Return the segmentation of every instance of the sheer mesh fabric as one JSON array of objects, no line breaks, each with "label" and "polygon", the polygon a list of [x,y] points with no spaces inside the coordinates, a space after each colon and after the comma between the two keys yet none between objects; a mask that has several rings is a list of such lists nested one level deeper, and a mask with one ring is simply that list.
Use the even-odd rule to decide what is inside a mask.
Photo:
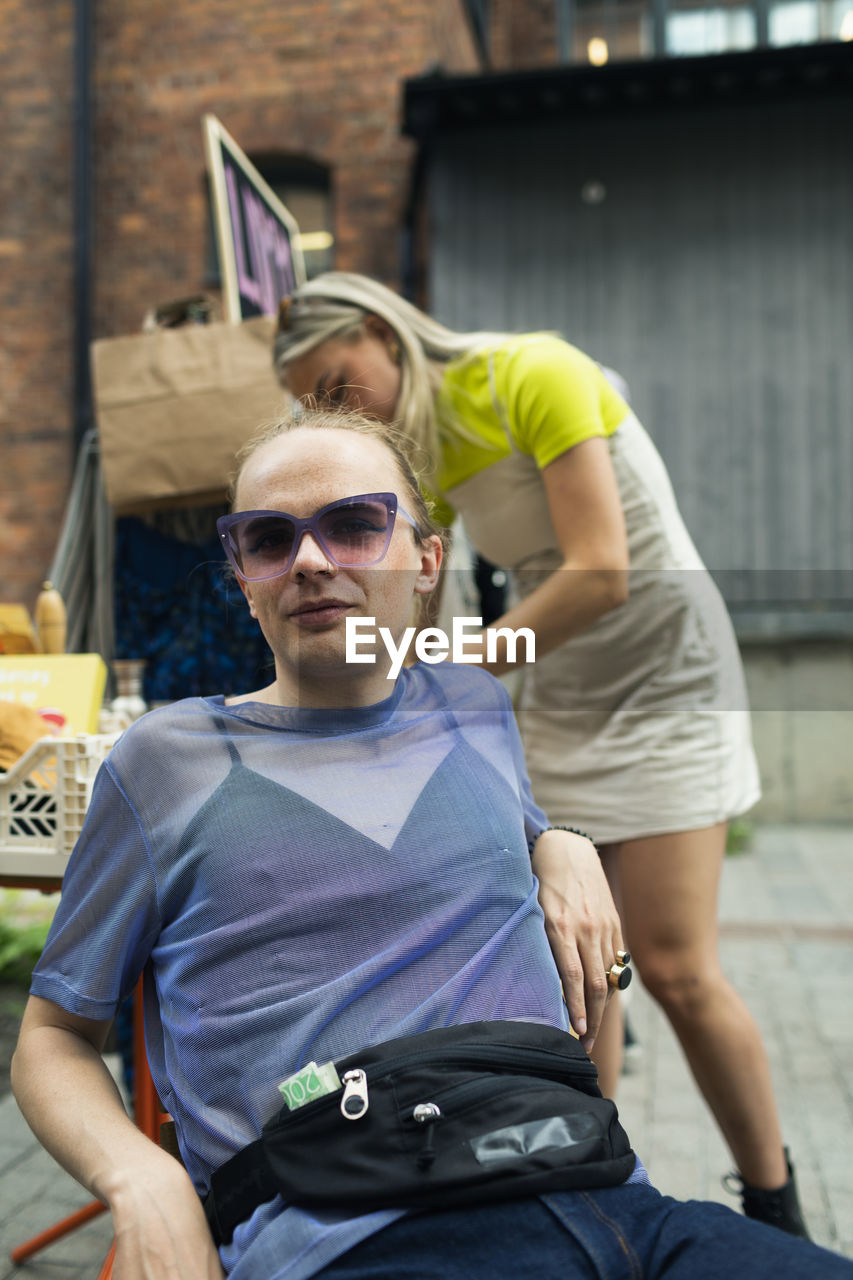
[{"label": "sheer mesh fabric", "polygon": [[[479,670],[446,664],[404,670],[389,699],[372,707],[330,712],[247,703],[226,708],[222,698],[190,699],[148,714],[122,737],[99,774],[83,834],[71,859],[61,904],[31,990],[84,1017],[109,1019],[150,960],[146,1013],[147,1046],[157,1092],[177,1123],[185,1165],[201,1190],[212,1170],[255,1136],[280,1103],[276,1083],[311,1058],[320,1062],[397,1035],[486,1018],[517,1018],[568,1025],[538,906],[526,842],[548,822],[531,798],[510,703],[501,685]],[[280,1241],[281,1276],[308,1276],[392,1214],[336,1224],[273,1202],[239,1230],[225,1263],[232,1265],[267,1223]]]}]

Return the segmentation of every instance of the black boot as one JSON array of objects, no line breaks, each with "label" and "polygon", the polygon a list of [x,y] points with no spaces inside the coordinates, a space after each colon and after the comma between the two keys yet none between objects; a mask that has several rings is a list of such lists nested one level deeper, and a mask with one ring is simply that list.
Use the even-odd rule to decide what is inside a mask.
[{"label": "black boot", "polygon": [[811,1239],[804,1223],[798,1197],[795,1175],[787,1147],[784,1151],[789,1179],[778,1189],[768,1189],[752,1187],[737,1173],[726,1175],[724,1183],[728,1189],[741,1195],[744,1216],[766,1223],[797,1237]]}]

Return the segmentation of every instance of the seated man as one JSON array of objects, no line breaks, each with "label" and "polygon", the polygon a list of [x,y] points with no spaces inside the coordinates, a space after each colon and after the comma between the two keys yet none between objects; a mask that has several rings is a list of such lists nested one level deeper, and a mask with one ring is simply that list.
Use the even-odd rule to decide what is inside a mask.
[{"label": "seated man", "polygon": [[[45,1147],[113,1211],[117,1243],[115,1279],[252,1280],[514,1276],[522,1265],[548,1277],[850,1276],[853,1264],[716,1205],[681,1205],[656,1193],[639,1163],[629,1158],[619,1185],[550,1191],[497,1203],[407,1211],[392,1204],[363,1213],[340,1207],[312,1208],[272,1194],[254,1205],[217,1251],[200,1201],[215,1170],[252,1142],[281,1105],[277,1084],[312,1060],[324,1063],[394,1038],[482,1021],[530,1024],[530,1036],[573,1025],[588,1045],[602,1014],[607,978],[623,940],[590,840],[552,829],[530,796],[510,703],[500,684],[475,666],[417,664],[389,681],[390,656],[380,648],[374,663],[346,661],[346,618],[374,618],[399,647],[413,604],[436,584],[443,548],[410,469],[384,428],[356,416],[308,414],[270,430],[244,452],[235,488],[234,514],[220,522],[223,541],[276,661],[272,684],[245,697],[189,699],[146,715],[125,733],[102,768],[45,951],[36,969],[12,1072],[18,1103]],[[100,1057],[111,1018],[147,966],[146,1043],[155,1086],[176,1122],[183,1166],[153,1145],[132,1125]],[[555,964],[536,893],[548,904]]]}]

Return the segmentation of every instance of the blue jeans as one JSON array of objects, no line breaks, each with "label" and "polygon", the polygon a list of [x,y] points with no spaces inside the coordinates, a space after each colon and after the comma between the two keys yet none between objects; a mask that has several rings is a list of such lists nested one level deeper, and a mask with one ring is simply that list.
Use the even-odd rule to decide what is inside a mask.
[{"label": "blue jeans", "polygon": [[662,1196],[649,1185],[635,1184],[602,1190],[550,1193],[540,1197],[486,1206],[410,1214],[370,1237],[320,1272],[315,1280],[505,1280],[658,1280],[761,1280],[853,1280],[853,1262],[775,1229],[749,1220],[720,1204],[695,1201],[681,1202]]}]

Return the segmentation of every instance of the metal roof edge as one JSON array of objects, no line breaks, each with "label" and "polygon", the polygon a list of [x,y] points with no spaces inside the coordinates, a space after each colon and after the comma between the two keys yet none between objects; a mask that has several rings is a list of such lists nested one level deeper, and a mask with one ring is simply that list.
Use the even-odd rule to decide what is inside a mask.
[{"label": "metal roof edge", "polygon": [[610,63],[600,68],[579,64],[509,72],[488,72],[478,75],[448,75],[432,73],[404,81],[403,133],[420,140],[465,129],[654,110],[684,110],[713,103],[725,104],[791,100],[837,94],[853,97],[853,43],[831,42],[783,48],[766,48],[696,57],[674,57]]}]

